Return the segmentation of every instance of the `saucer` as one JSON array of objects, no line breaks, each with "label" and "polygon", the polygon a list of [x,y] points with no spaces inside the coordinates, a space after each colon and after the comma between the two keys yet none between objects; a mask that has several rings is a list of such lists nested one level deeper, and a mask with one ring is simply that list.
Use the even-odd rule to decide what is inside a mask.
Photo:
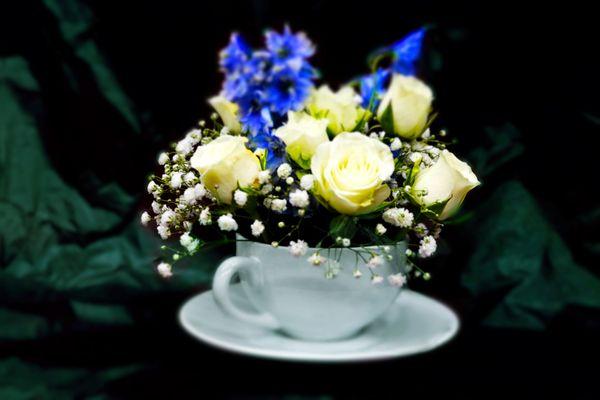
[{"label": "saucer", "polygon": [[[221,349],[237,353],[266,358],[290,361],[339,362],[379,360],[406,356],[431,350],[447,342],[457,333],[460,324],[456,314],[446,306],[424,295],[405,289],[386,313],[354,337],[337,341],[325,342],[314,342],[293,338],[279,332],[249,325],[225,314],[215,302],[211,291],[204,292],[189,299],[180,310],[179,319],[185,330],[195,337],[208,344]],[[251,310],[239,284],[231,286],[231,299],[241,307]]]}]

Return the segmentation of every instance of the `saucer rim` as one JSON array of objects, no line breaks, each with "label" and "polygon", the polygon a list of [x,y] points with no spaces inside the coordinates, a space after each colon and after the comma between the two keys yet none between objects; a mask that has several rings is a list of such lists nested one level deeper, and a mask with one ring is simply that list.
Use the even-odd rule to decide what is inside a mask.
[{"label": "saucer rim", "polygon": [[[457,313],[441,301],[409,289],[403,289],[402,294],[412,296],[420,297],[424,300],[434,303],[448,314],[449,328],[443,335],[436,336],[435,341],[422,346],[411,349],[384,350],[374,351],[369,350],[348,352],[339,354],[311,352],[299,352],[280,350],[271,350],[236,344],[202,333],[184,316],[186,307],[199,297],[211,295],[212,290],[208,290],[193,296],[184,302],[178,313],[178,320],[186,332],[191,336],[211,346],[231,353],[281,361],[334,363],[345,362],[361,362],[387,360],[395,358],[406,357],[423,353],[430,351],[447,343],[456,336],[461,327],[461,323]],[[393,302],[392,307],[399,303],[401,296]],[[302,341],[301,339],[291,338],[295,340]]]}]

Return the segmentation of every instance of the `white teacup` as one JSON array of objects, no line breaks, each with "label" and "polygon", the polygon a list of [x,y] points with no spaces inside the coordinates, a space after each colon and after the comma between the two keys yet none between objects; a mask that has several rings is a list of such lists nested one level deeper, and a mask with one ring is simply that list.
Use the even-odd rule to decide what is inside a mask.
[{"label": "white teacup", "polygon": [[[378,247],[368,247],[369,251],[382,255],[383,263],[372,270],[385,279],[379,284],[372,283],[369,269],[355,251],[360,251],[368,259],[365,248],[330,249],[329,257],[339,261],[339,272],[331,280],[324,277],[328,267],[327,262],[319,266],[312,265],[306,259],[318,250],[310,248],[304,257],[293,257],[287,247],[278,247],[251,241],[237,241],[237,255],[222,262],[215,274],[213,282],[213,292],[215,300],[226,313],[240,320],[267,328],[280,330],[292,336],[306,340],[332,340],[350,337],[382,315],[391,305],[400,293],[400,289],[387,283],[387,275],[404,272],[406,268],[405,250],[407,245],[403,242],[388,247],[385,253]],[[231,301],[229,289],[232,277],[238,273],[244,291],[250,302],[260,313],[251,313],[238,307]],[[352,276],[357,265],[363,276],[359,278]],[[328,250],[320,250],[321,256],[328,257]],[[391,262],[386,256],[392,256]]]}]

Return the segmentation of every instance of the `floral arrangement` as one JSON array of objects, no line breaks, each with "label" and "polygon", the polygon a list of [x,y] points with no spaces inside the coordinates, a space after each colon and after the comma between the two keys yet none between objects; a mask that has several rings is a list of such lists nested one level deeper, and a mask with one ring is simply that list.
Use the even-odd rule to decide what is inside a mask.
[{"label": "floral arrangement", "polygon": [[[172,273],[172,265],[183,257],[195,254],[213,244],[245,239],[288,248],[292,256],[303,257],[313,266],[325,266],[325,277],[335,278],[335,248],[355,248],[374,284],[384,281],[376,270],[388,245],[408,241],[406,253],[409,269],[387,277],[390,284],[402,286],[410,275],[429,279],[430,275],[417,266],[417,259],[432,257],[444,222],[456,212],[468,192],[480,183],[469,166],[447,150],[446,131],[431,132],[433,91],[415,75],[425,32],[422,28],[393,45],[375,52],[371,57],[371,72],[334,91],[328,85],[314,86],[319,73],[308,61],[316,50],[308,38],[285,27],[282,33],[266,31],[264,49],[251,49],[239,34],[232,34],[230,42],[220,53],[220,67],[225,76],[221,94],[208,100],[215,111],[208,122],[203,120],[171,149],[157,157],[163,173],[150,177],[147,190],[153,196],[152,213],[144,212],[140,221],[145,225],[153,223],[162,239],[178,238],[181,245],[177,250],[163,245],[164,250],[172,251],[171,259],[158,264],[159,273],[168,278]],[[357,261],[353,275],[359,279],[363,274]],[[384,249],[383,253],[373,251],[373,246]]]}]

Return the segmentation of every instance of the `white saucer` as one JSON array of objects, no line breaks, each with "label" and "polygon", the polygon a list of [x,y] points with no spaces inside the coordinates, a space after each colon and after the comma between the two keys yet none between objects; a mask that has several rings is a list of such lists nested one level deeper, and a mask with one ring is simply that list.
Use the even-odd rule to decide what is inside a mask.
[{"label": "white saucer", "polygon": [[[454,312],[444,305],[424,295],[408,290],[403,290],[396,301],[385,315],[352,338],[331,342],[310,342],[292,338],[278,332],[252,326],[224,314],[215,302],[211,291],[200,294],[187,301],[180,310],[179,317],[181,324],[191,335],[215,347],[238,353],[267,358],[291,361],[307,361],[330,362],[378,360],[410,355],[431,350],[447,342],[457,333],[460,323]],[[247,303],[239,285],[234,285],[231,289],[232,299],[240,306]]]}]

